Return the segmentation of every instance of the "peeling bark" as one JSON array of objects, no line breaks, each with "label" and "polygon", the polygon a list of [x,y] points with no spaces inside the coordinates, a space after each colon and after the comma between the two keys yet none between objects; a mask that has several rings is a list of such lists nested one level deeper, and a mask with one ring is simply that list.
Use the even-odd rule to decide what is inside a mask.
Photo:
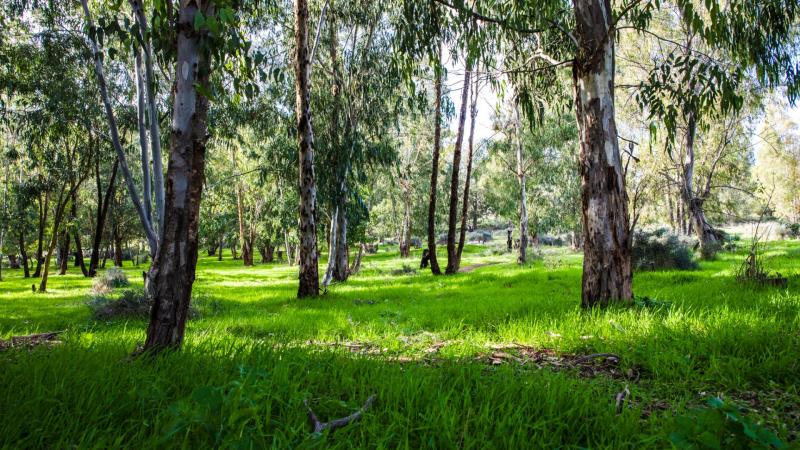
[{"label": "peeling bark", "polygon": [[190,303],[198,253],[198,234],[199,212],[204,176],[207,129],[208,99],[199,92],[196,85],[208,90],[211,66],[209,58],[210,49],[200,41],[202,37],[193,25],[195,14],[202,13],[206,16],[214,13],[214,2],[204,2],[202,12],[194,2],[183,2],[178,13],[177,34],[177,54],[171,140],[167,177],[165,213],[161,242],[146,279],[146,293],[153,303],[144,351],[158,351],[165,348],[180,346],[182,342]]},{"label": "peeling bark", "polygon": [[319,296],[319,284],[316,216],[316,183],[314,169],[313,135],[310,104],[310,67],[308,41],[308,0],[295,0],[295,59],[294,63],[296,91],[296,119],[299,147],[300,210],[299,231],[300,244],[299,249],[299,277],[298,298]]},{"label": "peeling bark", "polygon": [[584,260],[582,286],[582,306],[587,307],[598,305],[603,306],[615,301],[632,302],[632,296],[628,202],[617,137],[614,104],[614,48],[611,6],[609,0],[575,0],[576,35],[578,54],[573,66],[576,116],[579,127],[583,234],[584,240]]}]

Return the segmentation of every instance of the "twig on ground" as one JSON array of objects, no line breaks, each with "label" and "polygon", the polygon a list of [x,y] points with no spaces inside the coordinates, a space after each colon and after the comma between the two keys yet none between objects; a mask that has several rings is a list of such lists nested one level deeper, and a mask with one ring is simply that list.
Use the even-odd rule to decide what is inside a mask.
[{"label": "twig on ground", "polygon": [[616,415],[621,413],[626,400],[630,396],[630,392],[627,383],[623,390],[616,394]]},{"label": "twig on ground", "polygon": [[307,400],[304,400],[304,404],[308,411],[308,419],[313,428],[313,433],[321,433],[325,430],[334,430],[345,426],[360,419],[362,415],[371,405],[375,399],[375,395],[371,395],[360,409],[348,416],[327,422],[320,422],[316,415],[310,407]]},{"label": "twig on ground", "polygon": [[591,354],[580,357],[572,361],[573,365],[575,365],[592,360],[597,358],[614,359],[618,362],[620,361],[620,357],[618,355],[610,353],[597,353],[595,354]]}]

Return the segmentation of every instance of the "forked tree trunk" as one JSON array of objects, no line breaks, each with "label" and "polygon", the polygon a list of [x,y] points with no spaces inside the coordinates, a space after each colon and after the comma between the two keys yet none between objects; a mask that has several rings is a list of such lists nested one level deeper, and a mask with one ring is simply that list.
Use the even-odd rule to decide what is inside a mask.
[{"label": "forked tree trunk", "polygon": [[445,271],[446,274],[457,274],[460,263],[456,239],[456,229],[458,221],[459,177],[461,162],[461,158],[467,109],[467,105],[469,98],[471,68],[469,62],[465,68],[464,82],[462,90],[458,129],[453,154],[452,170],[450,192],[448,221],[447,248],[448,259]]},{"label": "forked tree trunk", "polygon": [[311,120],[310,97],[310,67],[308,41],[308,0],[295,0],[295,59],[294,63],[296,94],[296,119],[299,147],[300,206],[299,235],[300,242],[299,249],[299,277],[298,298],[319,296],[319,284],[316,219],[316,183],[314,171],[313,133]]},{"label": "forked tree trunk", "polygon": [[[81,241],[81,235],[80,228],[76,225],[73,235],[76,248],[75,251],[75,265],[80,268],[84,277],[88,277],[89,273],[85,263]],[[73,193],[71,204],[71,217],[72,221],[76,221],[77,217],[77,194]]]},{"label": "forked tree trunk", "polygon": [[167,179],[165,214],[162,233],[162,239],[146,281],[146,291],[152,305],[144,351],[156,351],[170,347],[178,347],[182,344],[189,308],[198,254],[198,234],[199,212],[204,176],[207,129],[208,100],[197,88],[208,90],[211,65],[209,59],[210,49],[202,42],[203,36],[194,27],[195,15],[201,13],[206,17],[215,14],[214,1],[202,2],[203,10],[199,10],[195,2],[182,2],[178,15],[177,32],[177,54],[171,141]]},{"label": "forked tree trunk", "polygon": [[690,222],[699,242],[700,248],[704,250],[713,249],[717,242],[717,233],[711,225],[707,221],[703,207],[704,201],[702,190],[700,195],[696,194],[693,182],[694,176],[695,157],[694,148],[697,123],[694,113],[689,113],[687,119],[686,144],[685,161],[684,161],[681,191],[682,197],[685,204],[688,208]]},{"label": "forked tree trunk", "polygon": [[582,288],[582,306],[587,307],[598,305],[603,306],[616,301],[627,303],[632,301],[631,267],[629,233],[628,201],[618,144],[614,103],[614,31],[610,29],[613,20],[610,0],[575,0],[575,8],[578,54],[573,64],[576,116],[579,127],[583,234],[584,238],[584,258]]},{"label": "forked tree trunk", "polygon": [[[429,261],[431,272],[435,275],[440,275],[441,271],[436,256],[436,235],[435,222],[437,191],[441,137],[441,125],[442,113],[441,109],[442,83],[442,67],[436,68],[435,93],[434,136],[430,190],[428,213],[427,234],[429,256]],[[442,50],[440,43],[439,52],[439,60],[437,64],[441,64],[441,54]]]},{"label": "forked tree trunk", "polygon": [[63,212],[66,205],[66,200],[64,200],[66,188],[62,188],[62,190],[57,201],[55,214],[53,224],[51,239],[47,249],[47,253],[42,268],[41,280],[38,291],[42,293],[46,292],[50,265],[52,259],[52,255],[56,247],[58,234],[63,216]]},{"label": "forked tree trunk", "polygon": [[525,264],[527,260],[528,234],[528,218],[527,207],[526,174],[523,166],[522,147],[522,125],[518,105],[515,109],[516,145],[517,175],[519,187],[519,222],[520,244],[518,250],[517,264]]},{"label": "forked tree trunk", "polygon": [[476,77],[475,85],[472,92],[470,111],[470,131],[468,141],[468,158],[465,176],[465,184],[463,196],[461,218],[461,226],[457,254],[457,258],[460,266],[461,258],[466,238],[467,225],[470,188],[474,149],[474,134],[477,115],[477,106],[478,82]]},{"label": "forked tree trunk", "polygon": [[93,278],[96,275],[98,266],[102,241],[109,205],[114,194],[115,188],[116,177],[118,169],[118,160],[115,161],[112,167],[109,183],[105,191],[105,195],[102,194],[102,185],[99,172],[99,161],[96,160],[95,167],[95,172],[98,197],[96,213],[96,225],[92,245],[92,251],[89,264],[88,275]]}]

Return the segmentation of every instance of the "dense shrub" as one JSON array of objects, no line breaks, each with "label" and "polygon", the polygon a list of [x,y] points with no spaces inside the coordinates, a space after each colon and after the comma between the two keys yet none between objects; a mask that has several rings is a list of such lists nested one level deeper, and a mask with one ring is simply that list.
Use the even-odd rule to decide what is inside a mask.
[{"label": "dense shrub", "polygon": [[[151,304],[146,297],[143,289],[139,288],[131,288],[120,291],[119,295],[105,294],[95,294],[91,296],[88,305],[92,311],[92,315],[95,320],[111,320],[116,318],[147,319],[149,315]],[[193,301],[189,309],[189,318],[198,316],[197,310]],[[211,305],[211,308],[217,308],[219,305]]]},{"label": "dense shrub", "polygon": [[795,239],[800,238],[800,223],[786,223],[781,225],[778,231],[778,234],[781,239]]},{"label": "dense shrub", "polygon": [[143,319],[148,317],[150,305],[141,289],[124,289],[118,297],[114,298],[106,293],[92,296],[88,304],[89,307],[92,311],[93,318],[97,320],[108,320],[121,317],[126,318],[139,318]]},{"label": "dense shrub", "polygon": [[688,270],[695,269],[699,266],[693,258],[692,244],[691,240],[672,233],[665,229],[659,229],[652,231],[639,231],[634,234],[632,252],[632,263],[635,270],[652,270],[669,269]]},{"label": "dense shrub", "polygon": [[467,233],[467,240],[470,242],[479,242],[484,243],[490,241],[492,241],[493,237],[491,232],[483,230],[478,230]]},{"label": "dense shrub", "polygon": [[115,288],[126,287],[130,285],[129,281],[124,271],[117,267],[111,267],[103,272],[102,274],[94,279],[92,291],[96,294],[107,294],[113,291]]}]

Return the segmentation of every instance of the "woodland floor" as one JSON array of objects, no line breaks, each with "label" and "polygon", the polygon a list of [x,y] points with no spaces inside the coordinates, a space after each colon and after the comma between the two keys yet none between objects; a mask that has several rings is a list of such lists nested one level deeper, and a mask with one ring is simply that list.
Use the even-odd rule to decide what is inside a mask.
[{"label": "woodland floor", "polygon": [[[239,261],[201,257],[194,292],[199,316],[189,321],[184,349],[155,358],[128,358],[144,337],[145,321],[92,322],[86,303],[92,281],[75,274],[51,277],[48,294],[31,294],[31,280],[22,279],[19,271],[4,271],[0,289],[0,338],[64,329],[58,345],[0,350],[0,448],[240,447],[563,448],[666,448],[679,420],[714,395],[736,404],[743,415],[772,429],[784,442],[797,446],[800,413],[800,242],[769,243],[766,264],[789,278],[788,289],[754,287],[737,283],[733,275],[744,254],[723,254],[695,271],[637,272],[633,285],[638,298],[650,298],[634,307],[589,311],[579,309],[581,257],[564,249],[546,249],[543,257],[522,268],[512,263],[514,255],[496,254],[482,246],[468,246],[462,266],[475,269],[452,276],[433,277],[426,271],[417,272],[419,249],[406,261],[385,250],[365,258],[361,273],[317,300],[295,300],[296,269],[274,263],[245,269]],[[359,408],[371,394],[377,398],[360,422],[321,436],[312,434],[303,402],[307,399],[322,421],[347,415]],[[142,269],[125,261],[130,280],[141,285]],[[580,358],[593,353],[613,353],[620,358]],[[621,403],[617,398],[627,388],[630,393]]]}]

